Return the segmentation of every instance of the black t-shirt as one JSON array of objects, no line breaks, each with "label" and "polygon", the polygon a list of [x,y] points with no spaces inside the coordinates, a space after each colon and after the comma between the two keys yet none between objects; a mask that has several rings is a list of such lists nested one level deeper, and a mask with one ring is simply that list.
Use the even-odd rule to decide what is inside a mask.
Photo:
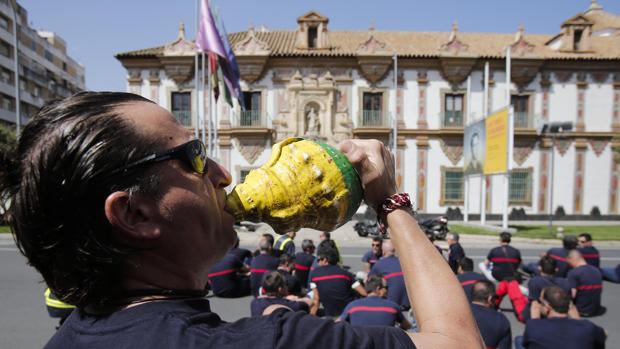
[{"label": "black t-shirt", "polygon": [[264,310],[269,306],[274,304],[278,304],[286,306],[294,311],[303,311],[307,313],[309,312],[309,307],[307,303],[298,301],[289,300],[284,298],[270,297],[260,297],[252,300],[251,305],[251,316],[262,316]]},{"label": "black t-shirt", "polygon": [[558,286],[563,290],[569,295],[571,295],[571,288],[566,278],[557,277],[541,276],[533,276],[528,283],[528,296],[530,300],[539,300],[541,292],[545,287],[554,286]]},{"label": "black t-shirt", "polygon": [[598,268],[600,267],[600,255],[599,250],[592,246],[587,246],[589,247],[581,247],[577,248],[577,249],[582,255],[586,262],[591,265]]},{"label": "black t-shirt", "polygon": [[602,276],[600,270],[590,265],[586,264],[575,268],[569,271],[567,277],[570,287],[577,290],[577,294],[575,298],[575,305],[580,313],[583,315],[596,315],[600,310],[602,290],[603,289],[602,280]]},{"label": "black t-shirt", "polygon": [[240,248],[233,248],[228,252],[234,255],[243,263],[248,264],[251,262],[252,256],[252,252],[246,249]]},{"label": "black t-shirt", "polygon": [[228,253],[210,269],[208,276],[212,291],[216,296],[232,294],[239,287],[240,279],[237,273],[243,265],[242,261],[233,253]]},{"label": "black t-shirt", "polygon": [[355,281],[354,275],[344,270],[337,265],[329,265],[325,266],[321,266],[311,271],[309,278],[311,283],[315,284],[319,292],[320,301],[323,305],[326,316],[339,316],[347,304],[355,299],[355,294],[351,287]]},{"label": "black t-shirt", "polygon": [[511,280],[515,278],[515,272],[521,263],[521,254],[519,250],[509,245],[504,246],[499,246],[490,250],[486,259],[493,263],[492,268],[492,274],[495,279],[499,281],[507,280]]},{"label": "black t-shirt", "polygon": [[377,261],[381,258],[381,255],[377,255],[373,252],[372,248],[371,250],[368,250],[362,257],[361,261],[370,265],[370,268],[372,268]]},{"label": "black t-shirt", "polygon": [[458,274],[457,277],[469,301],[471,302],[473,286],[477,281],[487,279],[483,275],[472,271],[462,273]]},{"label": "black t-shirt", "polygon": [[308,283],[308,276],[310,272],[312,266],[315,259],[314,255],[309,254],[304,252],[298,252],[295,256],[295,268],[294,275],[298,278],[302,285],[302,286],[307,287]]},{"label": "black t-shirt", "polygon": [[403,272],[402,271],[398,257],[391,255],[393,256],[384,257],[377,261],[368,275],[379,275],[386,279],[388,290],[387,298],[405,308],[409,308],[410,305],[404,280]]},{"label": "black t-shirt", "polygon": [[416,348],[405,332],[395,328],[357,328],[343,322],[337,323],[298,312],[292,312],[285,310],[277,310],[269,316],[245,318],[232,323],[223,323],[217,314],[211,313],[208,300],[203,299],[193,300],[161,301],[151,302],[113,313],[109,316],[96,318],[79,311],[74,312],[46,345],[45,349],[86,348],[90,349],[181,348],[187,349],[198,348],[249,348],[256,349],[281,348]]},{"label": "black t-shirt", "polygon": [[546,349],[550,348],[567,349],[596,349],[605,347],[606,336],[603,329],[599,327],[587,320],[578,320],[567,318],[552,318],[548,319],[535,319],[529,320],[526,324],[523,340],[523,345],[529,349]]},{"label": "black t-shirt", "polygon": [[371,296],[355,300],[347,305],[338,319],[345,321],[357,326],[395,326],[396,323],[401,323],[405,320],[399,305],[389,300],[376,296]]},{"label": "black t-shirt", "polygon": [[477,304],[472,304],[471,306],[472,312],[485,344],[488,348],[509,349],[512,347],[512,337],[510,323],[504,314],[493,309],[490,309]]},{"label": "black t-shirt", "polygon": [[556,272],[556,276],[561,277],[566,277],[567,273],[570,268],[570,266],[567,261],[567,258],[569,250],[562,248],[552,248],[547,251],[547,255],[555,260],[558,271]]},{"label": "black t-shirt", "polygon": [[268,254],[260,254],[253,258],[251,264],[251,270],[250,282],[252,293],[255,297],[258,296],[258,293],[261,286],[263,277],[266,272],[270,271],[274,271],[278,268],[279,262],[278,258]]},{"label": "black t-shirt", "polygon": [[456,273],[458,269],[458,264],[459,260],[465,257],[465,252],[460,243],[456,243],[449,246],[449,251],[448,262],[452,270]]}]

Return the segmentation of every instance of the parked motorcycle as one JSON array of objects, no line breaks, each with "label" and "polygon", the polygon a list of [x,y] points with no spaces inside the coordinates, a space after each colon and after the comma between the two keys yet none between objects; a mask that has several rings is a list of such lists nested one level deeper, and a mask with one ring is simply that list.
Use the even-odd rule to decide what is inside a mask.
[{"label": "parked motorcycle", "polygon": [[[449,231],[448,226],[448,219],[444,216],[434,218],[425,220],[418,223],[420,227],[425,233],[427,235],[432,235],[435,240],[445,240],[446,236]],[[354,229],[360,237],[370,237],[379,236],[378,225],[375,220],[363,219],[358,222],[354,225]]]}]

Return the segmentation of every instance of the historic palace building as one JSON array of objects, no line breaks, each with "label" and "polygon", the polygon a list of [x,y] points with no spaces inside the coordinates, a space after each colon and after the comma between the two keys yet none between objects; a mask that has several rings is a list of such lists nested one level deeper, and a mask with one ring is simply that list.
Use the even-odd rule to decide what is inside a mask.
[{"label": "historic palace building", "polygon": [[[45,102],[57,98],[67,97],[74,93],[85,89],[85,68],[67,54],[67,45],[64,40],[53,32],[45,31],[37,31],[29,26],[27,10],[15,2],[18,44],[17,55],[18,61],[20,112],[22,125],[28,121],[28,117],[36,113]],[[12,0],[0,0],[0,123],[12,124],[16,122],[15,69],[15,45]]]},{"label": "historic palace building", "polygon": [[[455,23],[448,32],[387,32],[371,29],[359,31],[331,31],[328,17],[313,11],[298,18],[296,28],[285,31],[255,30],[233,33],[229,36],[240,66],[246,110],[231,109],[221,99],[217,105],[219,161],[230,170],[235,181],[241,180],[250,169],[257,167],[267,160],[274,142],[290,136],[312,136],[334,143],[347,138],[378,138],[389,144],[393,125],[397,125],[397,180],[402,190],[411,193],[419,212],[430,214],[450,213],[455,218],[463,211],[464,195],[463,158],[463,131],[466,124],[506,105],[505,51],[511,46],[511,101],[514,108],[515,137],[509,199],[511,218],[541,219],[548,213],[551,152],[555,152],[553,208],[558,218],[620,217],[620,165],[613,155],[620,131],[620,16],[606,12],[595,0],[588,9],[559,24],[557,32],[546,35],[527,34],[522,26],[513,33],[461,33]],[[128,71],[128,91],[140,94],[171,110],[180,122],[193,129],[196,124],[194,69],[194,42],[186,39],[182,27],[177,39],[162,46],[121,53],[116,56]],[[480,213],[481,185],[486,185],[486,213],[490,219],[501,216],[503,199],[502,178],[489,176],[484,178],[469,178],[470,213]],[[572,132],[554,140],[537,132],[538,124],[567,120],[575,125]],[[490,64],[488,102],[483,106],[483,74],[486,61]],[[395,85],[393,75],[394,53],[399,61]],[[466,87],[469,76],[471,83],[470,97]]]}]

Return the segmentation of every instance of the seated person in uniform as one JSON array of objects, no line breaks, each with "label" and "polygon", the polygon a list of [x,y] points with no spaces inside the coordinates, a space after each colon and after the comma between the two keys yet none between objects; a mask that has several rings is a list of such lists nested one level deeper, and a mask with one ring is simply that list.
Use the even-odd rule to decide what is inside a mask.
[{"label": "seated person in uniform", "polygon": [[539,261],[539,273],[531,278],[528,283],[528,303],[523,310],[521,318],[524,323],[531,318],[530,311],[532,304],[532,302],[538,300],[543,289],[550,286],[558,286],[570,295],[571,289],[566,278],[556,277],[555,274],[557,271],[556,261],[552,258],[548,256],[543,256]]},{"label": "seated person in uniform", "polygon": [[520,349],[524,348],[533,349],[557,348],[568,349],[601,349],[605,347],[606,335],[605,331],[600,327],[587,320],[572,318],[569,313],[571,299],[569,295],[557,286],[551,286],[543,289],[539,300],[533,303],[532,312],[532,318],[526,323],[524,335],[515,338],[515,348]]},{"label": "seated person in uniform", "polygon": [[473,285],[472,292],[472,311],[477,324],[484,341],[487,348],[507,349],[511,349],[512,345],[512,337],[510,324],[505,315],[497,310],[495,306],[495,286],[490,280],[479,280]]},{"label": "seated person in uniform", "polygon": [[315,247],[313,241],[310,239],[304,239],[301,246],[303,251],[296,253],[295,258],[295,266],[293,274],[297,277],[301,284],[303,288],[307,288],[308,282],[308,276],[315,260],[314,251],[315,253]]},{"label": "seated person in uniform", "polygon": [[399,258],[395,256],[396,251],[393,244],[390,240],[384,240],[382,247],[383,256],[373,267],[368,275],[378,275],[383,277],[387,281],[388,289],[387,298],[392,301],[400,305],[403,310],[408,310],[410,306],[402,270],[400,263]]},{"label": "seated person in uniform", "polygon": [[210,287],[215,296],[225,298],[235,298],[248,296],[251,292],[250,287],[250,278],[248,266],[244,264],[242,259],[240,259],[241,255],[236,253],[231,250],[219,261],[211,267],[208,274]]},{"label": "seated person in uniform", "polygon": [[228,252],[233,254],[245,265],[248,270],[251,263],[251,260],[253,256],[251,251],[243,248],[238,247],[240,242],[238,237],[236,241],[236,242],[232,249]]},{"label": "seated person in uniform", "polygon": [[519,250],[510,245],[511,239],[511,234],[508,232],[502,232],[500,235],[500,246],[494,248],[490,250],[486,258],[485,263],[486,267],[491,269],[491,272],[494,279],[499,282],[510,281],[515,280],[516,273],[521,263],[521,254]]},{"label": "seated person in uniform", "polygon": [[593,240],[591,234],[587,233],[583,233],[578,236],[578,245],[577,249],[582,255],[586,262],[591,265],[598,268],[600,267],[600,253],[598,249],[593,246]]},{"label": "seated person in uniform", "polygon": [[386,299],[388,286],[386,280],[379,276],[373,275],[368,278],[364,287],[367,293],[367,297],[352,301],[347,305],[337,321],[346,321],[354,325],[377,326],[388,326],[392,327],[398,324],[404,331],[409,329],[413,326],[403,315],[399,305],[391,301]]},{"label": "seated person in uniform", "polygon": [[257,298],[254,298],[251,303],[251,316],[262,316],[264,311],[271,305],[276,304],[284,305],[294,311],[303,311],[307,313],[310,313],[310,308],[313,304],[311,300],[307,298],[302,298],[298,300],[293,300],[287,299],[288,294],[285,277],[280,272],[276,271],[272,271],[264,274],[262,282],[262,288],[265,294]]},{"label": "seated person in uniform", "polygon": [[[556,273],[556,276],[561,277],[566,277],[570,266],[567,261],[568,254],[571,250],[575,250],[577,248],[578,242],[577,238],[572,235],[567,235],[563,237],[562,243],[563,247],[550,248],[543,256],[546,255],[554,259],[556,262],[558,270]],[[527,273],[536,275],[538,272],[538,267],[537,262],[532,262],[522,266],[523,271]]]},{"label": "seated person in uniform", "polygon": [[294,240],[296,236],[296,231],[292,231],[280,236],[279,236],[273,245],[273,251],[276,256],[286,253],[291,256],[295,256],[295,245]]},{"label": "seated person in uniform", "polygon": [[290,255],[285,253],[280,256],[279,260],[279,264],[277,269],[284,278],[286,283],[287,287],[288,294],[296,296],[301,296],[302,291],[302,287],[300,282],[295,275],[292,274],[294,269],[295,259]]},{"label": "seated person in uniform", "polygon": [[452,232],[447,234],[448,252],[448,264],[456,275],[458,268],[458,261],[462,259],[462,258],[466,256],[464,250],[459,242],[460,238],[459,233]]},{"label": "seated person in uniform", "polygon": [[620,283],[620,264],[619,264],[615,267],[603,267],[600,269],[603,276],[604,280],[614,283]]},{"label": "seated person in uniform", "polygon": [[261,282],[264,274],[269,271],[273,271],[277,269],[279,264],[279,259],[272,255],[272,247],[270,243],[267,239],[262,238],[259,242],[259,249],[260,253],[252,259],[250,280],[251,293],[255,297],[259,296]]},{"label": "seated person in uniform", "polygon": [[[0,160],[0,169],[10,173],[0,176],[0,196],[8,199],[7,218],[19,249],[61,301],[78,307],[47,343],[46,348],[102,349],[121,346],[127,348],[333,348],[414,348],[475,349],[483,346],[463,292],[447,266],[420,230],[407,201],[385,213],[384,218],[397,249],[409,252],[401,256],[407,287],[420,328],[420,333],[408,333],[393,327],[356,327],[344,322],[336,323],[274,305],[267,308],[262,316],[225,323],[211,309],[205,291],[209,270],[235,243],[234,218],[225,209],[226,188],[231,182],[231,174],[206,155],[206,147],[165,109],[136,94],[106,92],[82,92],[43,107],[24,127],[14,154]],[[397,193],[392,153],[380,142],[375,140],[346,140],[339,147],[359,172],[366,203],[375,208]]]},{"label": "seated person in uniform", "polygon": [[579,251],[573,249],[568,256],[568,262],[572,269],[569,270],[567,277],[568,282],[571,289],[571,295],[574,301],[575,305],[581,316],[587,317],[601,315],[606,312],[606,308],[601,306],[601,299],[603,288],[602,281],[602,275],[599,269],[587,263]]},{"label": "seated person in uniform", "polygon": [[364,254],[361,259],[364,264],[364,272],[368,273],[374,265],[382,256],[382,246],[383,240],[380,236],[376,236],[372,238],[371,249]]},{"label": "seated person in uniform", "polygon": [[477,281],[486,279],[484,275],[473,271],[474,267],[474,263],[472,259],[467,257],[463,257],[459,262],[459,265],[457,277],[463,288],[468,299],[471,301],[471,295],[473,286]]}]

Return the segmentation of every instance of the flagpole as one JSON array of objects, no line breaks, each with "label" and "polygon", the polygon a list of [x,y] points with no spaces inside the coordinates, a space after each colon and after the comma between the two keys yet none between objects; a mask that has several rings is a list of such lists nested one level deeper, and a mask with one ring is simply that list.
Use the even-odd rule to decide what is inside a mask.
[{"label": "flagpole", "polygon": [[[469,216],[469,176],[465,173],[463,174],[464,180],[464,222],[468,222]],[[466,102],[467,101],[466,107],[467,113],[467,121],[465,125],[466,127],[468,122],[470,125],[472,120],[471,111],[472,108],[471,103],[471,73],[467,80],[467,88],[466,92],[467,96]]]},{"label": "flagpole", "polygon": [[[198,51],[196,51],[195,54],[194,76],[195,94],[195,115],[196,115],[194,127],[195,138],[198,139],[199,137],[199,108],[200,104],[199,99],[199,90],[198,86],[199,82],[198,59]],[[197,39],[199,28],[200,4],[199,0],[196,0],[196,15],[195,26],[196,30],[195,35]],[[197,40],[195,40],[195,45],[197,45]]]},{"label": "flagpole", "polygon": [[[201,72],[202,90],[201,95],[203,102],[203,106],[201,111],[202,113],[202,139],[203,143],[207,143],[208,153],[210,156],[210,141],[208,144],[206,139],[205,128],[209,126],[207,124],[206,126],[205,113],[205,107],[206,103],[204,102],[205,100],[204,85],[205,87],[205,78],[204,74],[205,70],[205,55],[203,51],[201,54],[201,63],[202,67]],[[210,83],[209,85],[209,90],[210,88]]]},{"label": "flagpole", "polygon": [[[218,131],[218,114],[217,107],[218,109],[217,101],[214,101],[214,105],[213,112],[214,116],[213,119],[214,123],[213,132],[214,138],[213,136],[214,148],[214,158],[218,160],[219,162]],[[216,73],[217,75],[217,70]]]},{"label": "flagpole", "polygon": [[[482,169],[483,173],[481,175],[481,207],[480,209],[481,213],[480,220],[482,225],[486,225],[486,176],[484,173],[484,168]],[[489,61],[485,62],[484,75],[484,84],[483,107],[483,119],[487,117],[488,111],[488,101],[489,79]],[[489,145],[485,143],[485,147]]]},{"label": "flagpole", "polygon": [[504,177],[504,204],[502,218],[502,228],[507,230],[508,226],[509,186],[509,179],[512,162],[512,136],[513,118],[513,114],[510,106],[511,102],[511,47],[509,46],[506,53],[506,103],[509,107],[508,114],[508,153],[507,159],[508,163]]}]

